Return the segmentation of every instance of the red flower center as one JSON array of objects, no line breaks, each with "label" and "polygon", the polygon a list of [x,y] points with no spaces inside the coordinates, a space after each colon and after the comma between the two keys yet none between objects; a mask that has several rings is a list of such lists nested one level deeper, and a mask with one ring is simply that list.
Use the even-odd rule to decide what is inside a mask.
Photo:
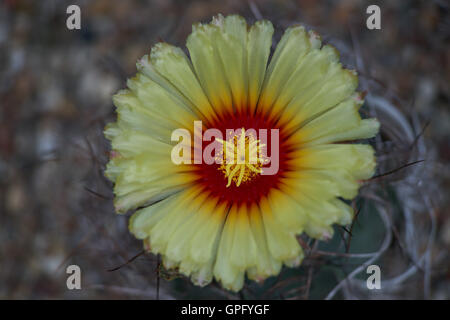
[{"label": "red flower center", "polygon": [[[272,152],[278,152],[278,171],[274,174],[267,175],[259,174],[250,174],[252,176],[239,184],[235,181],[230,184],[228,178],[224,172],[223,165],[214,163],[212,164],[194,164],[195,168],[195,173],[198,177],[196,183],[200,184],[205,192],[210,192],[210,197],[217,197],[221,203],[224,201],[228,203],[247,204],[258,203],[261,198],[267,195],[272,188],[279,188],[280,180],[288,169],[287,164],[289,157],[289,149],[286,143],[285,135],[275,120],[270,120],[260,113],[250,115],[247,113],[234,113],[214,121],[206,125],[206,129],[214,128],[220,130],[225,140],[227,136],[226,132],[230,130],[237,132],[243,128],[245,130],[254,129],[258,134],[260,129],[267,129],[266,153],[269,158],[274,159]],[[272,133],[271,129],[279,129],[279,148],[272,148]],[[261,166],[263,171],[272,164],[268,163]],[[204,142],[202,152],[208,144]]]}]

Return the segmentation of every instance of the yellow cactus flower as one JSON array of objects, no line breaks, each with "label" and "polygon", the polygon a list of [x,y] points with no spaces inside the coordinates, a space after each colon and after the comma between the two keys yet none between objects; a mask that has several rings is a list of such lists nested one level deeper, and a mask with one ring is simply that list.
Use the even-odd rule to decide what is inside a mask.
[{"label": "yellow cactus flower", "polygon": [[[181,49],[165,43],[158,43],[137,64],[138,74],[127,82],[128,89],[118,92],[113,98],[118,114],[117,121],[108,125],[104,133],[112,145],[111,159],[107,165],[106,176],[114,182],[115,208],[120,214],[137,208],[129,223],[130,230],[151,252],[161,255],[165,268],[176,268],[196,284],[203,286],[215,279],[226,289],[237,291],[243,287],[245,277],[259,281],[278,274],[283,265],[291,267],[301,264],[303,253],[296,237],[304,232],[314,239],[329,239],[333,233],[332,224],[349,225],[353,216],[353,209],[342,200],[354,199],[362,180],[372,177],[375,167],[374,151],[369,145],[355,144],[355,140],[373,137],[379,130],[377,119],[361,119],[358,109],[363,103],[362,95],[355,91],[358,84],[356,72],[342,68],[337,51],[329,45],[322,45],[319,35],[300,26],[294,26],[286,30],[270,58],[273,30],[272,23],[262,20],[249,27],[244,18],[234,15],[224,17],[220,14],[208,24],[196,24],[187,40],[188,56]],[[212,150],[220,150],[212,156],[213,162],[201,159]],[[173,154],[182,155],[183,161],[173,161]],[[261,135],[264,130],[271,135],[267,142]],[[206,136],[207,129],[215,129],[214,135]],[[182,135],[173,135],[182,128]],[[228,130],[235,132],[228,137]]]}]

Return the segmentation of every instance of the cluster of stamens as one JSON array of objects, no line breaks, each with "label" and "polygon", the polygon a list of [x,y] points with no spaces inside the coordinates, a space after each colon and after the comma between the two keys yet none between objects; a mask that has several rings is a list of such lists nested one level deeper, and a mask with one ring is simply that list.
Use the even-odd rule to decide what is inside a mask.
[{"label": "cluster of stamens", "polygon": [[222,151],[216,156],[216,160],[219,159],[221,163],[218,169],[222,171],[228,180],[226,187],[230,187],[232,180],[238,187],[244,182],[248,182],[258,175],[262,173],[262,166],[269,161],[262,151],[266,144],[261,144],[251,132],[246,132],[244,128],[242,128],[240,133],[233,136],[227,140],[217,139],[215,140],[223,145]]}]

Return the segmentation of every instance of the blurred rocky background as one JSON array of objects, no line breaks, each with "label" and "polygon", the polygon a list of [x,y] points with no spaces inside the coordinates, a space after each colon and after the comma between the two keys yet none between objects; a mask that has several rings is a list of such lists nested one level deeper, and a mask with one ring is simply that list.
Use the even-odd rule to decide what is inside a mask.
[{"label": "blurred rocky background", "polygon": [[[406,1],[221,0],[217,1],[145,0],[126,1],[2,0],[0,4],[0,299],[49,299],[82,298],[105,299],[134,298],[140,299],[217,298],[321,299],[325,298],[448,299],[450,294],[449,250],[450,244],[449,188],[450,184],[450,25],[449,4],[446,0]],[[323,244],[301,237],[307,256],[304,265],[294,270],[284,270],[278,278],[268,280],[262,285],[248,283],[240,294],[232,294],[213,284],[203,289],[195,287],[185,279],[160,267],[158,257],[141,253],[142,245],[127,232],[127,216],[114,215],[111,186],[102,173],[108,154],[108,145],[102,134],[104,125],[115,118],[111,95],[125,85],[126,78],[136,73],[135,62],[158,41],[165,41],[182,47],[194,21],[208,21],[216,13],[244,15],[250,23],[261,18],[271,19],[276,28],[276,39],[290,24],[301,23],[318,31],[325,41],[336,45],[346,66],[358,69],[362,90],[369,92],[366,111],[377,114],[382,122],[382,133],[374,142],[380,162],[378,178],[370,181],[355,204],[360,209],[353,230],[339,228],[331,243]],[[359,286],[367,276],[364,263],[371,259],[381,266],[383,288],[372,292]],[[82,271],[82,290],[68,290],[66,286],[66,266],[78,264]],[[81,7],[81,30],[68,30],[66,9],[71,3]],[[372,3],[381,7],[381,30],[368,30],[366,9]],[[418,159],[425,161],[407,166]]]}]

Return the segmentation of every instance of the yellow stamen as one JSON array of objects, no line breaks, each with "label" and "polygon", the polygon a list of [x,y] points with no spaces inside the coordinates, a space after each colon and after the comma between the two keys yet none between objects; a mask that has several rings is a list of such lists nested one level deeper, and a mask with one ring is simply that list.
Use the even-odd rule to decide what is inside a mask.
[{"label": "yellow stamen", "polygon": [[224,174],[228,181],[226,187],[230,187],[232,180],[239,187],[241,183],[249,181],[262,172],[262,165],[269,160],[261,154],[262,148],[266,146],[260,143],[251,133],[246,133],[244,128],[242,128],[241,133],[236,135],[235,135],[226,141],[219,139],[215,139],[223,145],[223,152],[217,157],[223,161],[219,168]]}]

